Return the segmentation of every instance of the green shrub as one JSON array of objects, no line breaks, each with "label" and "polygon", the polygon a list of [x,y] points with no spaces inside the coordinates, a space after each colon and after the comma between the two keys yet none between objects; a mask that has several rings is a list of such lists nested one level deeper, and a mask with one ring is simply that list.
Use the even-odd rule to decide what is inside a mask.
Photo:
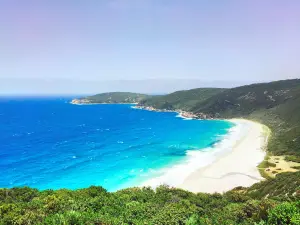
[{"label": "green shrub", "polygon": [[39,193],[37,189],[35,189],[27,187],[23,187],[21,188],[13,188],[9,189],[3,188],[5,189],[0,189],[0,201],[4,201],[8,203],[11,202],[26,202],[30,201],[35,197],[39,194],[37,193]]},{"label": "green shrub", "polygon": [[269,167],[276,167],[276,163],[273,163],[268,161],[267,164]]},{"label": "green shrub", "polygon": [[195,206],[190,204],[188,201],[184,200],[177,203],[172,203],[168,204],[163,208],[158,213],[153,219],[151,224],[162,225],[171,225],[184,224],[187,220],[189,218],[194,214],[196,213],[196,208]]},{"label": "green shrub", "polygon": [[297,202],[293,203],[286,202],[284,203],[283,203],[270,210],[268,216],[268,223],[274,225],[288,225],[290,224],[295,225],[299,225],[300,219],[300,202],[296,203]]},{"label": "green shrub", "polygon": [[293,166],[290,168],[296,169],[300,169],[300,166]]},{"label": "green shrub", "polygon": [[225,192],[224,196],[229,202],[233,202],[237,203],[242,202],[240,203],[245,202],[251,198],[247,195],[243,193],[234,191],[230,191],[226,193]]},{"label": "green shrub", "polygon": [[298,156],[288,155],[290,156],[285,156],[285,160],[295,162],[300,163],[300,157]]}]

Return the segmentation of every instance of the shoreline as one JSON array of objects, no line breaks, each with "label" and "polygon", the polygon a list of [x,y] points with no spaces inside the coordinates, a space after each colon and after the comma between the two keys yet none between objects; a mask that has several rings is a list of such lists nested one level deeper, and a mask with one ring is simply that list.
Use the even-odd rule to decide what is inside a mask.
[{"label": "shoreline", "polygon": [[161,109],[157,109],[153,107],[149,106],[138,105],[137,103],[137,105],[132,107],[134,109],[144,110],[148,111],[159,112],[173,112],[178,113],[178,117],[180,117],[186,119],[190,119],[207,120],[217,120],[212,117],[206,114],[202,113],[194,113],[182,110],[177,110]]},{"label": "shoreline", "polygon": [[249,125],[249,129],[241,138],[236,140],[236,143],[232,146],[232,150],[226,154],[218,157],[214,162],[191,173],[178,187],[195,193],[199,192],[212,193],[223,193],[237,187],[248,187],[264,179],[261,175],[257,166],[263,161],[266,154],[264,150],[267,144],[268,136],[264,130],[265,126],[262,124],[248,120],[242,119],[230,119],[226,120],[237,124],[246,123]]},{"label": "shoreline", "polygon": [[[256,183],[265,179],[261,174],[258,167],[261,162],[265,159],[267,146],[270,133],[268,127],[257,122],[241,118],[227,119],[215,119],[208,115],[201,113],[194,113],[181,110],[175,110],[157,109],[153,107],[135,105],[131,108],[157,112],[176,112],[178,117],[189,120],[191,119],[198,120],[223,120],[236,124],[233,128],[239,130],[234,132],[229,132],[219,144],[211,149],[199,151],[199,156],[197,153],[190,152],[192,158],[199,159],[198,165],[198,169],[192,170],[186,165],[175,165],[167,170],[165,175],[161,177],[155,178],[143,183],[142,186],[150,186],[154,188],[162,184],[164,184],[196,193],[200,192],[213,193],[222,193],[233,189],[237,187],[249,187]],[[178,176],[183,174],[184,178],[183,181],[179,181]],[[194,160],[191,166],[197,167]],[[208,162],[200,161],[204,159]],[[215,157],[212,161],[212,155]],[[170,183],[168,178],[171,178]]]},{"label": "shoreline", "polygon": [[[213,193],[222,193],[233,189],[237,187],[249,187],[255,183],[264,180],[259,170],[258,165],[265,159],[266,153],[266,148],[270,134],[270,132],[266,132],[269,128],[260,123],[245,119],[216,119],[202,113],[194,113],[181,110],[177,110],[157,109],[153,107],[141,106],[137,104],[131,103],[135,105],[130,108],[158,112],[176,112],[178,117],[188,120],[192,119],[197,120],[221,120],[230,122],[235,124],[234,128],[239,131],[230,132],[215,146],[210,149],[201,149],[201,151],[195,152],[187,150],[187,157],[191,156],[190,161],[186,161],[187,164],[174,165],[172,168],[168,168],[163,176],[151,179],[138,186],[148,186],[155,188],[160,185],[165,184],[170,186],[187,190],[196,193],[200,192]],[[93,104],[130,104],[128,103],[90,103]],[[88,105],[86,102],[84,105]]]}]

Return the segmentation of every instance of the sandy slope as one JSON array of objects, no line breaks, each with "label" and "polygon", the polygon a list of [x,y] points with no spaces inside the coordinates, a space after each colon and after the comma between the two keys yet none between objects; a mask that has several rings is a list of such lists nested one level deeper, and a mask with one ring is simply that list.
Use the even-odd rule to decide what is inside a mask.
[{"label": "sandy slope", "polygon": [[194,192],[205,192],[209,193],[220,192],[224,192],[233,189],[234,187],[241,186],[247,187],[263,179],[258,171],[257,166],[264,159],[265,153],[263,149],[267,141],[266,134],[264,131],[264,126],[258,123],[246,120],[236,119],[231,120],[231,122],[238,123],[249,123],[249,131],[244,135],[241,138],[234,146],[232,150],[226,155],[218,159],[213,163],[206,167],[198,170],[189,175],[182,184],[177,187]]}]

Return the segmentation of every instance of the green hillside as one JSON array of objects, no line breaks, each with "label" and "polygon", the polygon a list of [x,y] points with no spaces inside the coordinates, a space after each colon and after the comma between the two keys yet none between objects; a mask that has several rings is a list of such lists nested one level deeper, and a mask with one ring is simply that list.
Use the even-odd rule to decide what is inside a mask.
[{"label": "green hillside", "polygon": [[258,110],[262,110],[271,109],[277,106],[281,105],[298,98],[300,94],[300,80],[297,79],[293,80],[278,81],[269,83],[255,84],[234,88],[226,90],[220,94],[215,95],[205,101],[195,105],[191,110],[197,112],[202,112],[213,115],[215,117],[237,117],[246,116]]},{"label": "green hillside", "polygon": [[[161,97],[150,98],[140,102],[141,105],[150,106],[169,109],[181,109],[188,110],[195,113],[203,113],[213,118],[234,118],[241,117],[255,120],[264,124],[271,128],[272,134],[268,150],[277,154],[281,154],[296,155],[300,157],[300,79],[288,80],[267,83],[255,84],[229,89],[208,89],[209,92],[204,91],[207,89],[194,89],[183,92],[177,92]],[[195,96],[191,102],[187,108],[187,96]]]},{"label": "green hillside", "polygon": [[197,112],[201,112],[210,115],[215,118],[224,118],[243,117],[258,121],[266,125],[271,128],[273,134],[268,149],[276,154],[291,154],[300,156],[300,79],[295,79],[293,80],[279,81],[261,84],[256,84],[230,89],[214,96],[201,103],[194,106],[190,111]]},{"label": "green hillside", "polygon": [[103,93],[91,96],[89,96],[78,100],[84,103],[136,103],[150,96],[148,96],[148,95],[136,93],[126,92],[111,92],[107,93]]},{"label": "green hillside", "polygon": [[215,95],[220,93],[227,89],[215,88],[199,88],[197,89],[187,90],[183,91],[179,91],[166,95],[158,96],[154,96],[140,101],[140,105],[141,104],[145,106],[151,106],[158,109],[165,109],[174,110],[179,109],[190,110],[196,105],[202,102]]},{"label": "green hillside", "polygon": [[282,199],[294,199],[294,200],[298,199],[298,198],[300,194],[300,171],[293,173],[283,173],[279,174],[274,178],[276,179],[269,179],[265,181],[258,183],[255,184],[251,187],[247,189],[247,194],[254,198],[258,198],[261,199],[265,198]]},{"label": "green hillside", "polygon": [[[271,181],[265,181],[255,185],[249,189],[237,188],[224,194],[207,194],[201,193],[195,194],[187,191],[161,186],[155,191],[150,188],[131,188],[111,193],[100,187],[92,187],[73,191],[64,189],[56,191],[49,190],[41,192],[35,189],[25,188],[0,189],[0,224],[39,224],[64,225],[96,224],[100,225],[119,224],[179,225],[183,224],[192,225],[205,225],[226,224],[230,225],[245,224],[283,224],[300,224],[300,192],[299,188],[300,172],[282,174]],[[288,185],[287,181],[293,184]]]}]

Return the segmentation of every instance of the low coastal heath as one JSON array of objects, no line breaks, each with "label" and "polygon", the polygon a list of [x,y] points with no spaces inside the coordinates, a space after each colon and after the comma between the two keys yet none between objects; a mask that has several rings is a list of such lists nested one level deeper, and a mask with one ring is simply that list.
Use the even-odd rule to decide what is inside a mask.
[{"label": "low coastal heath", "polygon": [[237,119],[229,120],[235,124],[240,128],[234,132],[240,132],[237,139],[233,140],[231,148],[226,154],[220,155],[213,163],[199,169],[190,174],[178,187],[194,192],[204,192],[211,193],[218,192],[220,193],[228,191],[239,186],[248,187],[259,181],[263,180],[258,170],[257,166],[265,158],[265,153],[263,150],[266,144],[266,135],[263,131],[264,125],[247,120]]}]

